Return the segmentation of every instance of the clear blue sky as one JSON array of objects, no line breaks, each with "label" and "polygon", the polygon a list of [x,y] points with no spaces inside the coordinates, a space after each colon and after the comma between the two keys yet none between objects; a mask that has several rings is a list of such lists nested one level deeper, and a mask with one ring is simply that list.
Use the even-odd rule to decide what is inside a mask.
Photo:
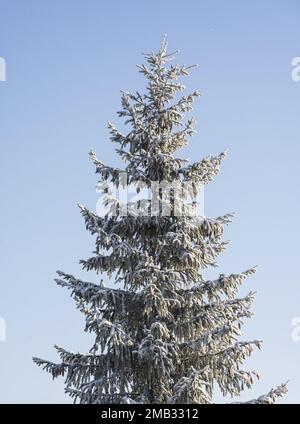
[{"label": "clear blue sky", "polygon": [[108,141],[107,120],[118,123],[120,89],[134,90],[143,88],[143,80],[134,67],[143,60],[141,53],[157,49],[163,34],[167,33],[171,50],[180,49],[179,61],[186,64],[199,63],[186,82],[188,90],[198,89],[204,93],[195,108],[198,132],[183,155],[194,160],[229,149],[229,155],[223,166],[222,173],[206,191],[206,214],[215,216],[232,211],[236,212],[235,221],[225,233],[232,243],[220,259],[220,272],[228,273],[242,271],[255,264],[259,265],[257,274],[246,283],[242,293],[256,289],[255,316],[245,324],[245,338],[265,340],[262,351],[254,353],[248,365],[261,370],[262,378],[242,399],[250,399],[289,379],[289,393],[282,402],[300,402],[300,343],[291,340],[291,319],[300,315],[299,256],[299,225],[300,84],[291,80],[291,59],[300,55],[300,5],[297,0],[283,1],[270,0],[246,2],[236,1],[116,1],[0,0],[0,54],[7,62],[7,82],[0,82],[0,193],[1,197],[0,266],[1,281],[0,314],[7,322],[7,341],[0,343],[0,402],[71,402],[63,393],[63,380],[51,382],[51,377],[30,362],[33,355],[56,361],[54,343],[75,351],[86,351],[90,345],[90,337],[83,333],[83,318],[65,290],[56,286],[53,280],[57,268],[92,281],[94,276],[81,271],[78,260],[90,256],[94,246],[76,206],[78,201],[94,210],[97,198],[94,169],[88,158],[89,149],[94,148],[101,160],[113,165],[120,162]]}]

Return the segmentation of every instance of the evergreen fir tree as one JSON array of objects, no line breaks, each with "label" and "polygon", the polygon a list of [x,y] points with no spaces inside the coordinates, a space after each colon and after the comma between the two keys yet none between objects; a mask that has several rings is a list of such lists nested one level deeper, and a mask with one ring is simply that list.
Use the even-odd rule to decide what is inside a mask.
[{"label": "evergreen fir tree", "polygon": [[[213,281],[205,281],[203,274],[204,268],[216,266],[216,258],[226,248],[226,242],[222,241],[223,227],[232,221],[231,213],[211,220],[188,213],[188,201],[172,189],[169,215],[162,214],[163,197],[161,189],[157,197],[160,205],[154,214],[151,200],[143,204],[139,201],[132,202],[128,212],[124,213],[123,207],[107,188],[106,182],[120,188],[120,169],[105,166],[92,151],[90,155],[102,183],[100,187],[105,196],[105,203],[111,208],[104,217],[80,205],[86,227],[96,238],[96,255],[81,262],[83,268],[112,276],[120,288],[112,288],[78,279],[59,270],[57,284],[68,289],[86,320],[85,331],[95,333],[95,342],[88,354],[73,353],[56,346],[61,362],[54,363],[34,357],[35,362],[56,377],[65,376],[65,391],[76,401],[82,403],[187,403],[212,404],[214,387],[218,385],[223,395],[237,396],[246,388],[250,388],[258,372],[241,370],[241,365],[255,347],[260,348],[261,341],[239,341],[243,319],[251,317],[252,292],[242,298],[236,297],[239,287],[247,277],[255,272],[255,267],[239,274],[221,275]],[[138,67],[148,83],[146,94],[123,92],[122,97],[122,110],[117,114],[132,126],[127,134],[121,133],[113,124],[108,123],[112,141],[118,144],[117,152],[125,163],[126,183],[136,185],[137,191],[142,187],[150,188],[151,183],[164,181],[174,184],[188,183],[194,195],[218,174],[225,152],[213,158],[209,156],[194,164],[175,157],[174,152],[187,144],[187,140],[194,132],[192,119],[184,120],[184,114],[192,110],[192,102],[200,95],[197,91],[177,99],[177,95],[185,88],[177,79],[189,75],[189,67],[167,64],[175,55],[167,53],[167,45],[165,37],[159,52],[145,55],[147,64]],[[286,386],[282,385],[249,403],[272,403],[286,392]],[[175,213],[175,203],[183,206],[183,214]]]}]

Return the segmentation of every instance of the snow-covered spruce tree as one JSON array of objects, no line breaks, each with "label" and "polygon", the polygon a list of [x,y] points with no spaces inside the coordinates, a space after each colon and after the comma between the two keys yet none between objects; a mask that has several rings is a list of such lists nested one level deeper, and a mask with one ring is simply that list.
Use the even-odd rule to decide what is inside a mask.
[{"label": "snow-covered spruce tree", "polygon": [[[251,316],[250,308],[254,293],[241,298],[236,297],[239,286],[247,277],[255,272],[254,267],[239,274],[221,275],[213,281],[206,281],[203,276],[203,269],[216,265],[215,259],[227,246],[222,240],[223,227],[231,221],[232,215],[228,214],[214,219],[203,218],[187,213],[175,213],[175,201],[177,197],[184,203],[183,198],[172,191],[169,215],[162,214],[163,195],[159,192],[160,205],[155,214],[151,207],[151,200],[142,207],[137,201],[126,213],[104,184],[105,202],[111,208],[103,217],[79,205],[87,228],[96,238],[96,255],[81,262],[84,269],[112,275],[120,288],[111,288],[78,279],[59,270],[57,284],[69,289],[86,321],[85,331],[95,333],[95,342],[88,354],[74,353],[56,346],[61,362],[57,364],[35,357],[35,362],[51,373],[53,377],[65,376],[65,391],[79,403],[190,403],[209,404],[213,402],[213,388],[218,385],[223,395],[237,396],[246,388],[250,388],[258,372],[241,370],[241,364],[261,342],[257,340],[248,342],[240,340],[242,320]],[[109,124],[111,140],[119,145],[117,151],[126,164],[123,170],[105,166],[92,151],[90,155],[102,183],[108,182],[118,188],[120,172],[127,172],[126,183],[150,188],[152,182],[188,183],[195,195],[201,186],[209,182],[218,174],[224,153],[214,157],[209,156],[193,165],[175,157],[174,152],[187,144],[187,140],[194,132],[192,119],[184,120],[184,114],[192,109],[191,104],[199,95],[198,91],[183,97],[176,97],[185,87],[177,81],[179,77],[188,75],[189,67],[166,64],[175,54],[167,54],[167,44],[164,38],[159,52],[145,55],[147,64],[138,67],[148,83],[146,94],[122,93],[122,111],[117,113],[132,127],[127,134],[120,133],[113,124]],[[282,385],[250,403],[272,403],[286,392],[286,386]]]}]

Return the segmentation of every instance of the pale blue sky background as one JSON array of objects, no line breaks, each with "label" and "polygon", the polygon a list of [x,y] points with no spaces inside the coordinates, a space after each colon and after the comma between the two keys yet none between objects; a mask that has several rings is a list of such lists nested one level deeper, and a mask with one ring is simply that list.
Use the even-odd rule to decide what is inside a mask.
[{"label": "pale blue sky background", "polygon": [[0,82],[0,176],[1,221],[0,242],[1,277],[0,316],[5,318],[7,326],[7,342],[0,342],[0,403],[71,402],[63,393],[63,380],[52,382],[50,376],[31,363],[32,355],[57,360],[52,346],[56,343],[72,350],[86,351],[91,338],[83,333],[83,319],[66,291],[56,286],[53,280],[57,268],[93,281],[93,276],[81,271],[77,260],[89,257],[94,248],[92,237],[86,231],[75,202],[79,201],[94,210],[96,201],[94,169],[88,158],[89,148],[95,148],[101,160],[113,165],[119,162],[108,139],[107,120],[118,123],[119,89],[132,90],[143,87],[143,80],[134,67],[143,60],[141,53],[158,48],[163,32],[168,34],[170,49],[182,51],[177,60],[184,64],[199,63],[186,83],[189,91],[197,89],[205,93],[195,107],[198,133],[183,154],[196,161],[209,153],[218,153],[228,147],[230,155],[223,165],[222,173],[206,191],[206,213],[214,216],[235,210],[237,218],[225,234],[233,242],[220,259],[220,272],[239,272],[255,264],[259,265],[258,273],[246,283],[242,292],[256,289],[255,316],[245,324],[245,337],[265,340],[262,351],[254,353],[249,365],[262,371],[262,379],[242,399],[250,399],[289,379],[290,391],[283,401],[300,403],[300,343],[291,340],[291,319],[300,315],[299,256],[299,188],[300,84],[291,80],[291,59],[300,55],[300,5],[298,1],[163,1],[44,1],[0,0],[0,55],[7,61],[7,82]]}]

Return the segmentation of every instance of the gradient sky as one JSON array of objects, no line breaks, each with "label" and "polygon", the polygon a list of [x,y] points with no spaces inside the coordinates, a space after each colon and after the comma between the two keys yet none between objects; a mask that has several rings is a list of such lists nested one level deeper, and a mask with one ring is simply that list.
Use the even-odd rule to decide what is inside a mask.
[{"label": "gradient sky", "polygon": [[119,161],[108,138],[107,121],[119,122],[115,112],[120,108],[120,90],[143,89],[143,79],[134,66],[144,61],[141,53],[158,49],[163,33],[168,33],[170,50],[180,49],[178,63],[199,65],[185,81],[187,92],[198,89],[205,94],[195,105],[198,132],[182,155],[194,160],[229,149],[221,174],[205,191],[206,214],[213,217],[232,211],[236,212],[235,220],[225,233],[232,243],[220,259],[220,270],[207,276],[242,271],[255,264],[259,265],[257,274],[246,282],[242,292],[257,291],[253,318],[245,323],[245,339],[264,339],[263,350],[254,353],[246,366],[261,370],[262,378],[241,399],[251,399],[290,379],[289,393],[281,402],[300,403],[300,342],[291,340],[292,318],[300,316],[299,255],[299,225],[300,83],[291,79],[291,60],[300,54],[300,5],[297,0],[283,1],[270,0],[246,2],[236,1],[116,1],[0,0],[0,57],[6,58],[7,82],[0,82],[0,175],[1,222],[0,241],[1,279],[0,316],[6,320],[7,336],[5,343],[0,341],[0,403],[32,403],[71,402],[63,391],[63,380],[52,382],[51,377],[33,364],[30,357],[37,356],[56,361],[57,357],[52,345],[57,344],[74,351],[87,351],[92,338],[83,333],[83,317],[76,309],[66,290],[56,286],[53,280],[57,268],[92,281],[96,277],[81,270],[77,260],[89,257],[94,249],[93,238],[86,231],[76,203],[80,202],[95,210],[96,200],[94,169],[88,158],[89,149],[95,149],[100,159],[108,164],[117,165]]}]

